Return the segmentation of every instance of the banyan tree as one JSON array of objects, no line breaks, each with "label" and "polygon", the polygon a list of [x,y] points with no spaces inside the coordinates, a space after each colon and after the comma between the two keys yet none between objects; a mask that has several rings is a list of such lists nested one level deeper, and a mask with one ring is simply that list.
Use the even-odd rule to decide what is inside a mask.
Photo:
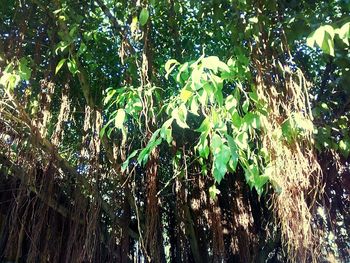
[{"label": "banyan tree", "polygon": [[350,6],[347,0],[314,1],[216,0],[201,1],[189,0],[1,0],[0,5],[0,262],[346,262],[350,260],[350,173],[349,159],[350,147],[350,62],[349,49],[350,27]]}]

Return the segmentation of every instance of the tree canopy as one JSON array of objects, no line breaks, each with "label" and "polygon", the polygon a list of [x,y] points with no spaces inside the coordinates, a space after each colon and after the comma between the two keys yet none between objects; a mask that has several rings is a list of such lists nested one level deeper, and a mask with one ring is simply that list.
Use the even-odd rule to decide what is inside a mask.
[{"label": "tree canopy", "polygon": [[345,262],[350,260],[350,163],[350,52],[350,0],[311,1],[217,0],[97,0],[93,1],[41,0],[0,0],[0,261],[13,262],[322,262]]}]

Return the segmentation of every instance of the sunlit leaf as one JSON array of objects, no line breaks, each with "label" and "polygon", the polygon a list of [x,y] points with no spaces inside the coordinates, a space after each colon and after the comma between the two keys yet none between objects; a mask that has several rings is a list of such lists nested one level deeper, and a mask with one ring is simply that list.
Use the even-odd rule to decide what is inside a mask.
[{"label": "sunlit leaf", "polygon": [[349,138],[345,138],[341,140],[340,140],[339,144],[339,148],[341,152],[345,158],[348,158],[350,151],[350,140]]},{"label": "sunlit leaf", "polygon": [[328,25],[326,25],[320,27],[309,35],[307,39],[307,45],[311,47],[315,47],[315,42],[322,50],[322,51],[329,55],[334,56],[334,38],[335,32],[332,26]]},{"label": "sunlit leaf", "polygon": [[202,61],[201,61],[203,66],[208,69],[214,70],[215,72],[219,69],[223,70],[221,71],[225,71],[229,72],[230,71],[229,67],[216,56],[210,56],[202,59]]},{"label": "sunlit leaf", "polygon": [[246,98],[242,105],[243,112],[246,113],[248,112],[249,106],[250,102],[249,104],[249,100],[250,99]]},{"label": "sunlit leaf", "polygon": [[164,77],[168,78],[169,75],[175,67],[175,66],[180,64],[179,63],[178,61],[174,59],[171,59],[167,61],[165,65],[166,76]]},{"label": "sunlit leaf", "polygon": [[180,127],[186,129],[184,128],[189,128],[189,127],[186,122],[187,114],[187,110],[185,106],[183,105],[184,106],[174,109],[172,113],[172,117],[176,120],[176,122]]},{"label": "sunlit leaf", "polygon": [[205,134],[203,137],[203,133],[200,137],[200,139],[196,147],[196,151],[198,152],[200,157],[207,159],[209,157],[210,149],[208,145],[208,141]]},{"label": "sunlit leaf", "polygon": [[198,114],[199,106],[197,101],[197,97],[192,97],[190,105],[190,111],[194,114],[198,116],[199,116]]},{"label": "sunlit leaf", "polygon": [[125,115],[126,117],[124,109],[118,109],[117,112],[115,119],[115,127],[119,129],[123,128],[123,126],[125,119]]},{"label": "sunlit leaf", "polygon": [[336,30],[336,32],[339,36],[340,40],[341,38],[342,40],[345,44],[349,46],[350,30],[350,22],[345,23],[341,28],[340,28]]},{"label": "sunlit leaf", "polygon": [[182,89],[180,93],[180,97],[183,102],[187,102],[187,101],[193,94],[193,92],[184,88],[185,89]]},{"label": "sunlit leaf", "polygon": [[219,193],[220,195],[220,191],[217,189],[215,184],[213,185],[209,188],[209,192],[210,198],[214,199],[214,201]]},{"label": "sunlit leaf", "polygon": [[55,74],[57,74],[62,67],[66,61],[65,57],[64,59],[61,59],[57,65],[55,70]]},{"label": "sunlit leaf", "polygon": [[242,149],[243,150],[247,149],[249,146],[248,144],[249,138],[248,134],[246,132],[242,132],[236,136],[235,140],[235,144],[239,146],[238,147]]},{"label": "sunlit leaf", "polygon": [[177,82],[181,82],[182,78],[186,75],[186,80],[188,77],[188,72],[187,74],[189,64],[190,63],[186,62],[179,68],[179,71],[177,75],[176,80]]},{"label": "sunlit leaf", "polygon": [[235,99],[233,95],[229,95],[225,100],[225,108],[229,111],[230,111],[235,108],[236,108],[238,103],[237,102],[236,97]]},{"label": "sunlit leaf", "polygon": [[130,25],[130,29],[132,33],[135,33],[137,31],[138,27],[138,22],[139,20],[137,16],[133,16],[132,21]]},{"label": "sunlit leaf", "polygon": [[117,90],[113,89],[111,90],[109,90],[107,94],[107,95],[104,100],[104,104],[107,105],[115,94],[116,94]]}]

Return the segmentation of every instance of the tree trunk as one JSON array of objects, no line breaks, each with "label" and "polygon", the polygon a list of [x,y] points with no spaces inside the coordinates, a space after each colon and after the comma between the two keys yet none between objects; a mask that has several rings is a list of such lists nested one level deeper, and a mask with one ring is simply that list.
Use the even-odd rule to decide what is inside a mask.
[{"label": "tree trunk", "polygon": [[149,162],[147,163],[146,172],[147,187],[146,202],[146,213],[145,236],[145,244],[146,250],[148,254],[148,261],[155,262],[165,262],[165,257],[163,249],[163,240],[162,236],[161,213],[159,206],[159,201],[157,195],[157,182],[158,154],[157,149],[151,153]]}]

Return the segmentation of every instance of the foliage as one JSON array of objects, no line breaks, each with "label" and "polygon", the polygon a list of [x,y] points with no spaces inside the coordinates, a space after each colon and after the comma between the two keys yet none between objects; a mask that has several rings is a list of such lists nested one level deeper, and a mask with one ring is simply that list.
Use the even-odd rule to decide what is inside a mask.
[{"label": "foliage", "polygon": [[346,212],[349,208],[350,104],[349,44],[350,26],[348,1],[228,1],[224,0],[202,1],[127,1],[123,0],[65,1],[24,0],[1,4],[0,51],[0,187],[13,189],[10,196],[0,191],[0,201],[11,201],[0,209],[1,217],[13,219],[1,220],[0,229],[9,229],[1,234],[0,250],[1,260],[69,262],[127,262],[132,258],[155,262],[227,262],[282,262],[286,261],[305,262],[348,258],[349,229],[345,227],[350,219]]}]

